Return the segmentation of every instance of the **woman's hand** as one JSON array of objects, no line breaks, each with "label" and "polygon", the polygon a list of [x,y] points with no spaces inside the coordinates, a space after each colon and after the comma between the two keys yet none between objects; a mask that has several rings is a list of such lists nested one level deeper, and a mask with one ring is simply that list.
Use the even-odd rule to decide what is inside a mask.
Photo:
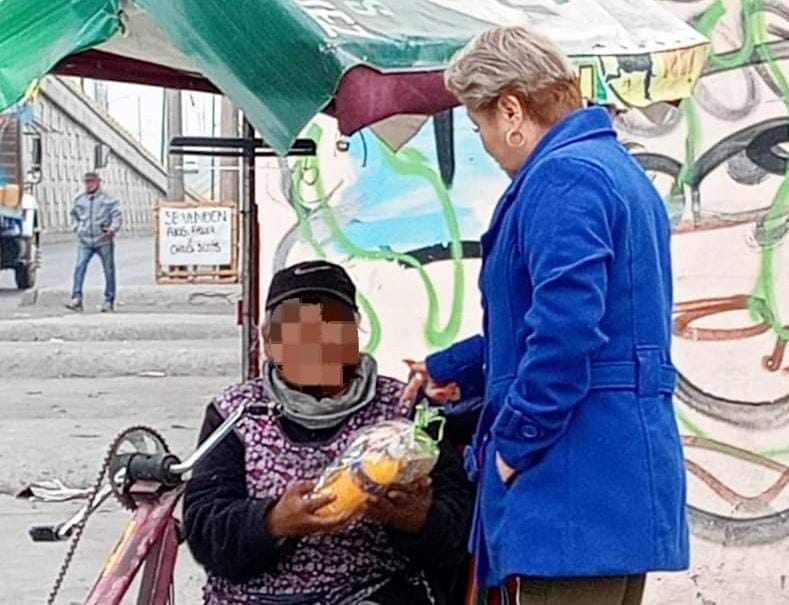
[{"label": "woman's hand", "polygon": [[409,485],[393,485],[383,494],[379,496],[370,496],[366,505],[366,516],[370,519],[378,522],[388,527],[408,533],[417,533],[423,530],[427,523],[428,517],[432,503],[432,483],[430,478],[422,478]]},{"label": "woman's hand", "polygon": [[298,538],[308,535],[322,533],[335,533],[343,530],[348,526],[352,518],[351,513],[342,513],[337,515],[326,517],[315,515],[316,511],[335,500],[335,496],[313,494],[315,482],[305,482],[290,486],[269,513],[267,521],[269,531],[275,539]]},{"label": "woman's hand", "polygon": [[516,470],[509,466],[504,460],[498,452],[496,455],[496,467],[498,472],[501,479],[504,484],[508,484],[512,480],[516,474]]},{"label": "woman's hand", "polygon": [[452,382],[445,385],[441,385],[435,382],[430,375],[425,362],[418,362],[410,360],[403,360],[414,375],[406,386],[401,397],[402,401],[410,403],[414,403],[420,389],[424,390],[426,396],[430,399],[444,403],[459,401],[461,396],[459,384]]}]

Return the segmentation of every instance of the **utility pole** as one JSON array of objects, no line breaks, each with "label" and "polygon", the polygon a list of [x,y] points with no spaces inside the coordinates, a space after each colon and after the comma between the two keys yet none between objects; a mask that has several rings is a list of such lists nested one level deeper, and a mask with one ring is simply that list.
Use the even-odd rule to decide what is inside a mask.
[{"label": "utility pole", "polygon": [[[169,141],[182,135],[182,98],[181,91],[169,89],[165,91],[167,110],[167,139],[165,143],[169,149]],[[181,201],[185,200],[185,194],[183,164],[183,156],[179,155],[167,154],[168,177],[167,196],[168,200]]]},{"label": "utility pole", "polygon": [[167,120],[167,93],[166,89],[162,89],[162,107],[160,125],[161,134],[160,145],[160,161],[163,165],[167,156],[168,141]]},{"label": "utility pole", "polygon": [[[211,163],[210,168],[210,199],[215,200],[217,199],[216,183],[217,179],[216,168],[216,158],[212,157],[210,159]],[[211,95],[211,138],[216,138],[216,101],[217,95]]]},{"label": "utility pole", "polygon": [[[238,158],[221,158],[220,165],[220,171],[219,200],[225,202],[232,202],[238,204],[240,200],[239,191],[240,175]],[[239,138],[239,108],[233,104],[231,100],[223,96],[221,102],[220,137]]]},{"label": "utility pole", "polygon": [[102,81],[94,81],[94,99],[105,112],[109,112],[109,93],[107,83]]},{"label": "utility pole", "polygon": [[138,134],[138,139],[141,144],[143,140],[142,131],[142,118],[141,103],[141,99],[139,95],[137,98],[137,112]]}]

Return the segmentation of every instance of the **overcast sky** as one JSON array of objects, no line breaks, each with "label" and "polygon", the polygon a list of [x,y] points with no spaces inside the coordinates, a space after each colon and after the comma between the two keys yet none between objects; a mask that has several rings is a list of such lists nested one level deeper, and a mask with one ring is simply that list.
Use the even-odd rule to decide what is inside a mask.
[{"label": "overcast sky", "polygon": [[[163,106],[164,91],[160,88],[131,84],[85,80],[84,85],[85,92],[98,100],[102,94],[102,86],[106,91],[109,114],[134,137],[141,141],[144,147],[156,157],[161,159],[164,121]],[[183,109],[183,135],[206,136],[219,135],[220,109],[220,97],[206,93],[184,92],[182,93]],[[212,179],[211,160],[207,158],[201,158],[199,169],[192,159],[192,170],[186,174],[187,185],[194,190],[211,198]],[[213,170],[215,181],[218,174]],[[212,110],[215,117],[212,123]]]},{"label": "overcast sky", "polygon": [[[163,119],[163,89],[154,87],[131,84],[109,82],[105,83],[110,115],[135,137],[139,139],[146,148],[157,157],[161,155]],[[212,132],[212,101],[215,97],[215,122],[218,135],[219,121],[219,97],[206,93],[184,92],[182,96],[183,100],[184,135],[201,135],[210,136]],[[85,81],[85,91],[95,97],[94,81]]]}]

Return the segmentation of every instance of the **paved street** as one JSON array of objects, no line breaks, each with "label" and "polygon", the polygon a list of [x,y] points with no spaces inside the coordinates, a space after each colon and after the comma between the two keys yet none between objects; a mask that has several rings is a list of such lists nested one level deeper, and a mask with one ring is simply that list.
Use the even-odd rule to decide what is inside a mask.
[{"label": "paved street", "polygon": [[[154,273],[154,239],[150,236],[143,237],[119,237],[116,243],[116,266],[119,287],[122,291],[123,286],[150,286],[155,284]],[[42,266],[37,275],[37,288],[42,289],[70,290],[76,255],[76,242],[70,240],[51,243],[44,237],[42,241]],[[86,280],[86,288],[103,288],[103,277],[98,256],[92,261]],[[0,276],[0,298],[13,297],[18,295],[14,284],[12,271],[1,271]]]},{"label": "paved street", "polygon": [[[62,307],[70,289],[75,247],[72,242],[45,244],[37,291],[16,292],[10,272],[0,274],[0,408],[4,438],[0,439],[0,532],[7,562],[0,571],[0,604],[37,605],[44,602],[68,544],[32,544],[26,532],[31,525],[63,522],[82,502],[46,503],[17,499],[15,495],[31,482],[57,478],[70,487],[84,488],[93,483],[107,447],[115,435],[128,426],[144,424],[161,431],[172,451],[184,457],[193,449],[204,408],[214,394],[239,378],[240,341],[236,318],[237,287],[159,286],[154,284],[152,238],[118,239],[117,260],[119,279],[118,312],[110,315],[96,313],[104,281],[98,261],[92,266],[86,282],[86,313],[74,314]],[[57,603],[81,603],[128,521],[129,513],[111,500],[90,521]],[[177,572],[176,603],[197,603],[203,574],[183,547]]]},{"label": "paved street", "polygon": [[[78,509],[82,501],[53,504],[14,499],[13,495],[32,481],[58,478],[71,487],[87,487],[93,483],[109,442],[124,427],[141,424],[151,425],[164,435],[172,451],[183,456],[192,451],[203,410],[211,396],[236,377],[212,377],[3,380],[4,387],[12,391],[15,397],[2,398],[3,438],[0,442],[0,525],[5,563],[0,571],[0,602],[4,605],[39,605],[43,603],[68,547],[67,543],[32,543],[26,534],[29,527],[63,522]],[[111,499],[91,518],[58,602],[62,604],[81,603],[130,519],[130,514]],[[177,604],[198,603],[202,574],[185,547],[181,549],[176,586]]]}]

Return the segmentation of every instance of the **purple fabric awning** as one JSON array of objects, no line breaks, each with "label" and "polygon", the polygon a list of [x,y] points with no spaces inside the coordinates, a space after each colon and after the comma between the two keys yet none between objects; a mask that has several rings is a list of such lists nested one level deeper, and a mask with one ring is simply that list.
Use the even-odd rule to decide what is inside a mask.
[{"label": "purple fabric awning", "polygon": [[399,114],[434,114],[458,105],[458,99],[444,87],[443,71],[396,73],[386,74],[366,66],[357,66],[348,71],[342,78],[334,100],[326,111],[337,118],[340,131],[347,136],[389,117]]}]

